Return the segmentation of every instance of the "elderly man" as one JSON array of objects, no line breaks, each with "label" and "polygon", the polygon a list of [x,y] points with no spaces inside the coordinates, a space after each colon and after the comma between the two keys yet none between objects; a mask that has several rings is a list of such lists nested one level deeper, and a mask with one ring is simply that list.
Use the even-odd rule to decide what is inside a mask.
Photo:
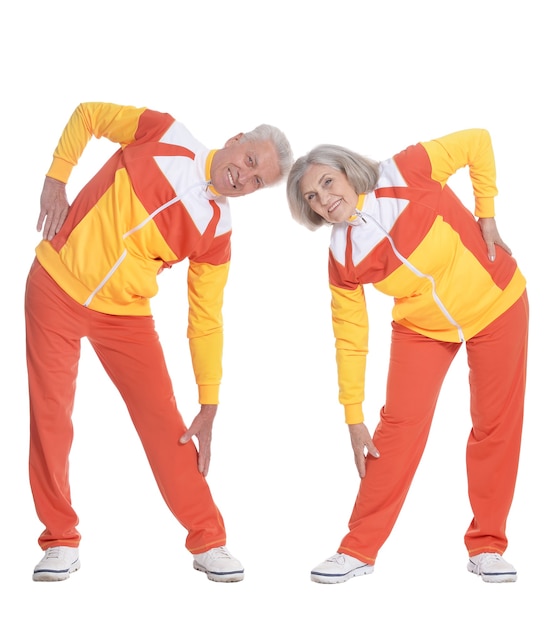
[{"label": "elderly man", "polygon": [[[205,573],[210,580],[228,582],[243,580],[244,568],[227,550],[225,525],[206,481],[210,457],[211,432],[219,400],[223,340],[222,305],[230,258],[231,218],[227,198],[245,195],[281,182],[292,165],[292,151],[284,134],[273,126],[263,125],[230,138],[220,150],[208,150],[173,116],[148,109],[104,103],[82,103],[75,109],[62,133],[44,183],[37,229],[43,232],[27,282],[25,305],[30,407],[30,483],[38,517],[45,527],[38,541],[45,554],[32,573],[35,581],[62,581],[80,567],[78,517],[71,504],[68,463],[73,434],[72,414],[81,338],[87,337],[112,381],[124,399],[165,502],[187,532],[186,547],[194,556],[194,568]],[[163,269],[188,258],[188,336],[195,379],[198,387],[200,410],[187,430],[177,405],[150,309],[150,300],[157,292],[157,276]],[[65,189],[69,176],[93,134],[121,145],[69,206]],[[197,437],[199,451],[191,439]]]}]

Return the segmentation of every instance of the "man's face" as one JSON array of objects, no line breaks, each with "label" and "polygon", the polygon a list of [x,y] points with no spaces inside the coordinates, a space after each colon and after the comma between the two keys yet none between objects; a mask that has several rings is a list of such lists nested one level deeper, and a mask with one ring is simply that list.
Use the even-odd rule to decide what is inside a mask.
[{"label": "man's face", "polygon": [[270,140],[264,141],[239,141],[242,136],[241,132],[226,142],[225,147],[215,153],[212,162],[210,171],[212,187],[221,195],[231,197],[237,197],[249,194],[257,190],[273,184],[280,178],[280,169],[275,146]]}]

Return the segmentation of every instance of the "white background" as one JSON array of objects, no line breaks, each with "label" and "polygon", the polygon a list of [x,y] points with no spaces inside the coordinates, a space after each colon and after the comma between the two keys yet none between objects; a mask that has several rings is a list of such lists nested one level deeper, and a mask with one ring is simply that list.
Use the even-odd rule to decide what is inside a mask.
[{"label": "white background", "polygon": [[[2,413],[0,441],[1,510],[0,623],[11,624],[78,622],[113,624],[151,623],[260,624],[270,621],[329,625],[360,620],[390,624],[452,623],[457,619],[487,623],[554,623],[556,501],[556,332],[554,327],[556,227],[556,33],[551,1],[437,0],[256,2],[99,0],[91,3],[37,0],[6,5],[0,22],[3,214],[2,277]],[[291,220],[282,186],[233,201],[233,259],[225,306],[225,371],[220,408],[215,425],[210,485],[227,524],[229,547],[247,569],[244,583],[217,585],[192,569],[192,559],[184,547],[185,533],[163,504],[121,399],[84,342],[75,412],[75,441],[71,459],[73,499],[80,518],[82,569],[62,584],[33,584],[30,573],[42,554],[36,542],[42,528],[35,516],[27,479],[28,413],[24,351],[23,297],[25,281],[39,238],[35,228],[43,179],[63,126],[78,103],[95,100],[144,106],[173,113],[208,147],[220,148],[229,137],[264,122],[279,126],[289,135],[296,157],[322,142],[338,143],[381,160],[413,143],[472,126],[490,130],[498,167],[497,225],[528,279],[532,318],[524,443],[515,500],[508,526],[510,544],[506,556],[520,571],[516,585],[488,585],[467,573],[463,536],[471,517],[466,491],[464,455],[469,426],[466,353],[459,354],[444,386],[426,452],[397,525],[380,553],[374,575],[331,586],[310,583],[309,569],[334,552],[344,534],[359,483],[337,395],[327,282],[327,230],[311,233]],[[186,342],[185,263],[163,273],[153,307],[180,406],[187,424],[198,410]],[[367,423],[374,428],[383,399],[392,302],[372,289],[368,295],[371,329],[366,408]],[[69,183],[71,198],[116,147],[93,139]],[[470,190],[465,174],[452,185],[470,206]]]}]

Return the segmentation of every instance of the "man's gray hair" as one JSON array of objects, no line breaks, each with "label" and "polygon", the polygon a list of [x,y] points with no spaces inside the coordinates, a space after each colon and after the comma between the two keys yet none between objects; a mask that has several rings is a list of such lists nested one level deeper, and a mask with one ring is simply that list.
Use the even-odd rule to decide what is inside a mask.
[{"label": "man's gray hair", "polygon": [[277,153],[280,171],[280,178],[272,184],[277,184],[286,178],[293,164],[293,153],[289,141],[283,132],[274,126],[266,124],[261,124],[252,130],[243,134],[239,141],[241,142],[252,141],[271,141],[273,144]]}]

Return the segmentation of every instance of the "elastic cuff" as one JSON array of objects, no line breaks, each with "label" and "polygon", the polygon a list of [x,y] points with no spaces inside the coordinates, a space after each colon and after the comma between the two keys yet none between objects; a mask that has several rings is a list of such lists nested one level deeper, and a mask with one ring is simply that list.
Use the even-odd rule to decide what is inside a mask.
[{"label": "elastic cuff", "polygon": [[57,157],[54,157],[51,165],[46,175],[47,176],[58,180],[66,184],[74,166],[73,164],[66,161]]},{"label": "elastic cuff", "polygon": [[356,424],[364,422],[364,415],[362,407],[362,404],[354,404],[350,405],[344,405],[345,417],[345,423],[350,424]]},{"label": "elastic cuff", "polygon": [[491,218],[495,216],[495,201],[494,197],[475,197],[475,216],[483,218]]},{"label": "elastic cuff", "polygon": [[221,387],[217,384],[212,385],[199,385],[198,388],[199,400],[199,404],[219,404],[219,389]]}]

